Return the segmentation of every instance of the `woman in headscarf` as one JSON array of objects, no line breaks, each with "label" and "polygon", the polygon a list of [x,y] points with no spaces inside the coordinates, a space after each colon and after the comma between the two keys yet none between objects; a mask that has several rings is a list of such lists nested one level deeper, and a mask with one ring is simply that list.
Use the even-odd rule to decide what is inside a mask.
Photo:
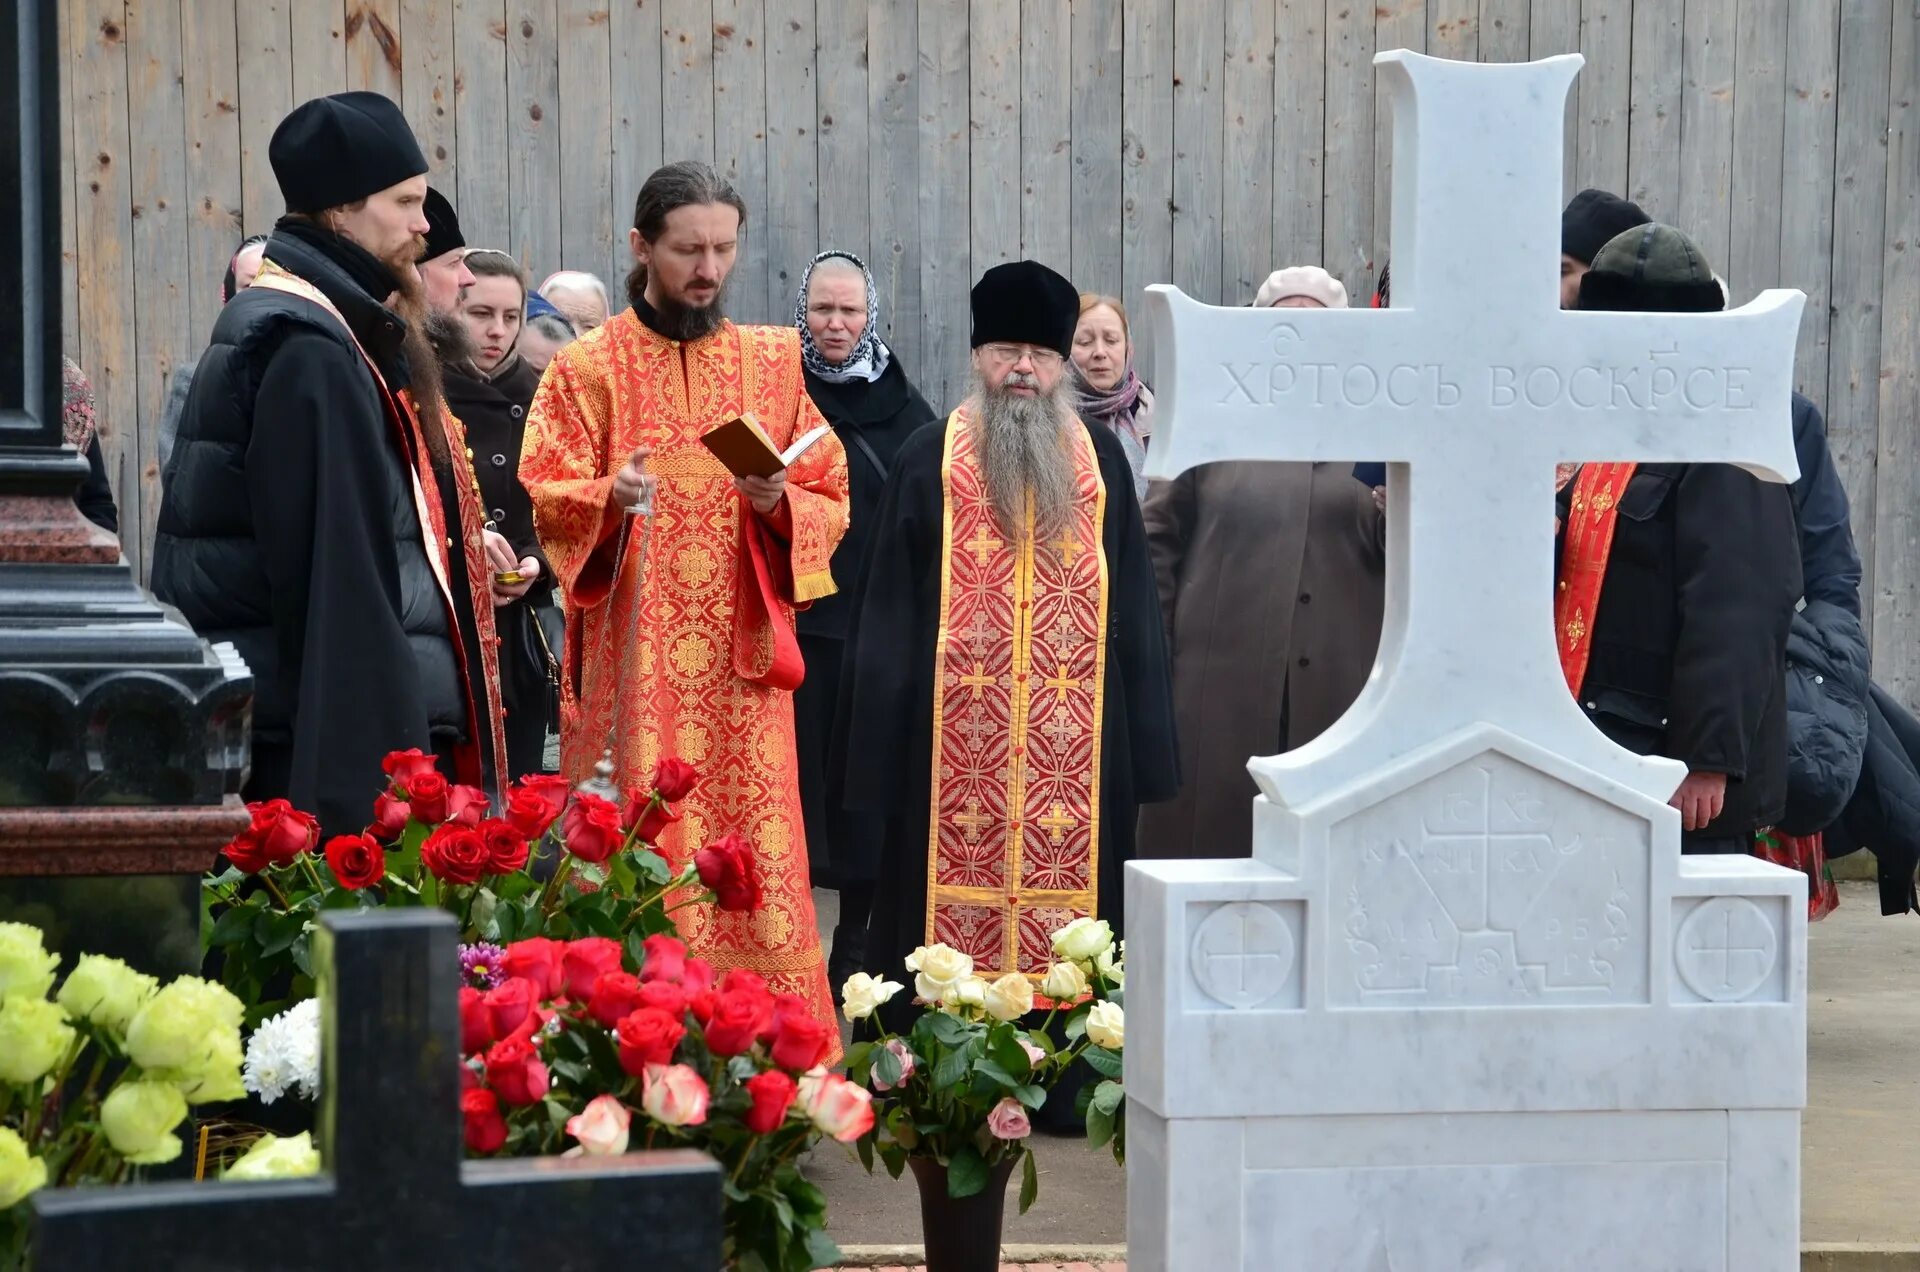
[{"label": "woman in headscarf", "polygon": [[794,698],[805,828],[813,882],[840,890],[840,911],[829,964],[829,981],[836,989],[859,967],[884,824],[879,817],[850,814],[832,805],[828,795],[827,762],[849,611],[874,529],[873,518],[895,457],[908,436],[936,419],[936,413],[911,383],[895,355],[881,338],[876,289],[863,261],[849,252],[829,250],[816,256],[805,271],[796,300],[794,321],[799,331],[807,391],[845,446],[849,474],[851,522],[831,561],[839,593],[816,601],[795,620],[807,673]]},{"label": "woman in headscarf", "polygon": [[[178,428],[198,359],[178,362],[169,377],[157,445],[157,456],[164,490],[166,475]],[[251,286],[263,261],[267,235],[255,234],[243,239],[230,258],[221,282],[220,297],[223,306],[242,290]]]},{"label": "woman in headscarf", "polygon": [[1115,298],[1086,292],[1080,296],[1080,313],[1073,339],[1071,360],[1080,416],[1089,422],[1102,424],[1111,429],[1121,442],[1133,471],[1136,497],[1145,500],[1148,486],[1143,470],[1151,427],[1152,393],[1134,372],[1132,347],[1125,306]]},{"label": "woman in headscarf", "polygon": [[82,514],[97,525],[118,535],[117,509],[105,469],[104,459],[98,435],[94,390],[88,378],[73,360],[63,357],[63,439],[86,457],[90,472],[75,494],[75,502]]}]

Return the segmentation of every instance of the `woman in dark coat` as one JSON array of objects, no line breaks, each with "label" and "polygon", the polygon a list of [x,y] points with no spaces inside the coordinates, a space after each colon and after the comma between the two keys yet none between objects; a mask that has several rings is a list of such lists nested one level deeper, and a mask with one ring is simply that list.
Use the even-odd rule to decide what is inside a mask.
[{"label": "woman in dark coat", "polygon": [[937,418],[879,334],[877,298],[870,272],[852,253],[827,250],[812,260],[799,287],[794,318],[800,333],[807,392],[845,446],[849,474],[851,523],[831,562],[839,593],[816,601],[796,617],[796,628],[807,672],[794,701],[805,831],[813,881],[840,891],[840,914],[832,944],[828,981],[836,988],[858,967],[885,825],[880,817],[849,813],[830,804],[826,769],[851,602],[876,528],[873,519],[897,452],[912,433]]},{"label": "woman in dark coat", "polygon": [[547,648],[550,638],[558,649],[558,609],[552,604],[550,575],[534,529],[530,501],[517,476],[526,413],[541,377],[516,351],[525,300],[525,277],[516,260],[500,251],[471,249],[463,260],[476,279],[462,294],[460,312],[473,347],[472,356],[447,366],[444,393],[448,407],[465,428],[475,474],[492,527],[508,540],[518,557],[532,556],[541,563],[542,577],[522,598],[495,609],[510,780],[543,771],[546,737],[552,727],[558,668]]},{"label": "woman in dark coat", "polygon": [[89,465],[89,474],[75,494],[75,504],[88,519],[107,531],[118,534],[117,508],[106,472],[103,453],[98,436],[95,397],[91,383],[79,366],[70,359],[63,358],[63,430],[65,440],[84,455]]}]

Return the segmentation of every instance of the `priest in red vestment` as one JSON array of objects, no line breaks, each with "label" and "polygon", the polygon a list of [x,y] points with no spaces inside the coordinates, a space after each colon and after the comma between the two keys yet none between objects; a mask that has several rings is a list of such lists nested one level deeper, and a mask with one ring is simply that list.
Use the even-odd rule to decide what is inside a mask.
[{"label": "priest in red vestment", "polygon": [[798,334],[792,327],[738,327],[724,317],[725,288],[747,214],[733,187],[704,163],[680,162],[654,172],[640,189],[630,241],[637,265],[627,281],[631,307],[554,355],[530,409],[520,468],[542,545],[564,594],[566,635],[562,674],[562,769],[583,780],[610,745],[622,787],[641,787],[663,757],[689,761],[702,776],[659,846],[676,866],[722,834],[740,833],[753,844],[762,877],[764,904],[750,913],[693,905],[674,914],[683,938],[718,967],[759,971],[780,991],[804,996],[821,1022],[835,1022],[812,904],[797,776],[792,693],[804,673],[792,622],[795,610],[835,591],[829,560],[848,523],[845,453],[830,431],[773,478],[735,478],[701,442],[701,435],[749,411],[781,449],[824,422],[805,392]]},{"label": "priest in red vestment", "polygon": [[884,815],[888,826],[863,962],[868,972],[901,975],[902,959],[918,945],[942,942],[970,956],[981,976],[1045,972],[1052,933],[1082,915],[1121,924],[1121,866],[1132,854],[1137,805],[1170,798],[1178,784],[1169,669],[1154,575],[1128,459],[1112,431],[1076,417],[1063,374],[1078,311],[1078,294],[1065,277],[1027,260],[988,270],[972,292],[973,391],[945,422],[923,429],[902,447],[876,519],[878,533],[855,599],[843,670],[833,763],[845,808]]}]

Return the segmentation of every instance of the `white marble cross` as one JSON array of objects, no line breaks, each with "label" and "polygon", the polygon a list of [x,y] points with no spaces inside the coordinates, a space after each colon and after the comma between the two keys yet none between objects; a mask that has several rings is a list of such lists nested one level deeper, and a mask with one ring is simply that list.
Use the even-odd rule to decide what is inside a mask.
[{"label": "white marble cross", "polygon": [[1352,711],[1312,745],[1249,766],[1268,797],[1296,806],[1477,721],[1496,725],[1662,802],[1685,773],[1674,760],[1630,755],[1587,723],[1565,688],[1552,626],[1552,477],[1557,461],[1728,461],[1777,481],[1796,476],[1789,403],[1802,293],[1771,289],[1734,313],[1699,315],[1564,312],[1557,308],[1563,102],[1583,60],[1576,54],[1505,66],[1472,65],[1393,50],[1375,58],[1394,105],[1391,310],[1262,310],[1205,306],[1168,285],[1148,287],[1159,391],[1148,474],[1162,478],[1219,459],[1389,461],[1387,616],[1374,675]]}]

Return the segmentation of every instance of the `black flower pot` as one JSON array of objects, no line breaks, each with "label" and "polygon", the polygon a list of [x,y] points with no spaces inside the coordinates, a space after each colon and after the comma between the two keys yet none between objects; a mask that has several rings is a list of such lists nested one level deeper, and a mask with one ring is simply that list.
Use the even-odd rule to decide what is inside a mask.
[{"label": "black flower pot", "polygon": [[927,1272],[997,1272],[1000,1262],[1006,1188],[1019,1158],[1016,1154],[991,1166],[986,1187],[972,1196],[956,1199],[948,1194],[948,1168],[931,1157],[910,1156],[907,1161],[915,1177],[920,1196]]}]

